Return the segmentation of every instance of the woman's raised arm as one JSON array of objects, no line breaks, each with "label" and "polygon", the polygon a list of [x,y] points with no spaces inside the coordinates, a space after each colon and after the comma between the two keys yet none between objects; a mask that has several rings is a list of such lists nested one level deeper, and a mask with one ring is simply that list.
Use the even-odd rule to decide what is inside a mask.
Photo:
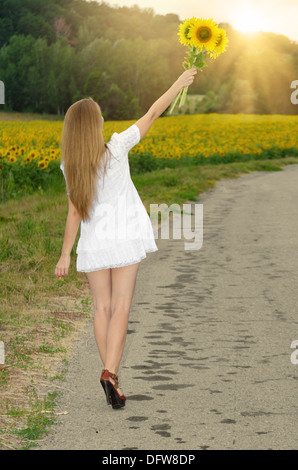
[{"label": "woman's raised arm", "polygon": [[155,101],[146,114],[135,123],[138,127],[140,131],[140,138],[142,139],[146,134],[149,130],[153,123],[167,108],[175,98],[182,88],[187,87],[192,84],[197,73],[197,68],[191,68],[191,69],[184,71],[180,76],[168,90],[159,98]]}]

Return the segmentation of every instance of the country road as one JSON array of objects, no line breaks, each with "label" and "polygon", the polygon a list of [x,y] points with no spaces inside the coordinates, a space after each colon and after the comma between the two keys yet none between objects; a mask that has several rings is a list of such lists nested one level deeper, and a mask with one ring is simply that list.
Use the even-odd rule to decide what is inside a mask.
[{"label": "country road", "polygon": [[198,250],[184,250],[184,239],[156,240],[159,251],[148,255],[141,263],[131,310],[127,339],[119,373],[120,386],[127,398],[125,409],[115,410],[107,405],[99,380],[102,366],[93,335],[93,324],[91,319],[75,346],[63,386],[65,390],[57,405],[58,418],[57,422],[33,450],[46,449],[156,450],[245,449],[297,449],[297,405],[298,365],[291,362],[291,343],[298,338],[298,165],[294,164],[275,172],[253,172],[236,179],[222,180],[211,190],[201,195],[196,203],[203,204],[203,247]]}]

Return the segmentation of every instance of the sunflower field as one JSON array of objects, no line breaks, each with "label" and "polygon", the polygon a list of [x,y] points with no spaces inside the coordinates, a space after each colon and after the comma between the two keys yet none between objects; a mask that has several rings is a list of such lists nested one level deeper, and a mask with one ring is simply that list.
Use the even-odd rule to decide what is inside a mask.
[{"label": "sunflower field", "polygon": [[[189,115],[171,116],[157,119],[145,137],[131,150],[129,158],[131,175],[167,167],[173,168],[185,165],[212,164],[255,159],[269,159],[290,156],[298,156],[298,117],[283,115],[248,115],[203,114],[199,115]],[[5,201],[9,198],[44,190],[59,180],[63,184],[63,176],[59,167],[60,161],[60,141],[63,121],[41,121],[0,121],[1,138],[0,143],[0,200]],[[114,132],[122,132],[136,121],[107,121],[104,125],[104,139],[106,143]]]}]

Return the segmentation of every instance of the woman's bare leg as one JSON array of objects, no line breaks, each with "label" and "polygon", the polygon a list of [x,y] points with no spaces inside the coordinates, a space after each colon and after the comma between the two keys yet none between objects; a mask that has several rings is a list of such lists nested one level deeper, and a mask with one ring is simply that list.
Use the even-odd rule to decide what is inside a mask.
[{"label": "woman's bare leg", "polygon": [[111,286],[111,269],[102,269],[102,270],[86,273],[92,293],[93,298],[94,316],[94,328],[95,338],[102,362],[105,363],[106,359],[107,335],[108,327],[111,317],[111,295],[112,291]]},{"label": "woman's bare leg", "polygon": [[[136,283],[136,279],[140,263],[141,262],[135,264],[119,268],[111,268],[112,285],[111,306],[111,318],[108,326],[107,335],[107,346],[104,367],[106,369],[113,373],[117,374],[126,339],[129,314],[132,300],[134,294]],[[119,388],[119,393],[122,393]]]}]

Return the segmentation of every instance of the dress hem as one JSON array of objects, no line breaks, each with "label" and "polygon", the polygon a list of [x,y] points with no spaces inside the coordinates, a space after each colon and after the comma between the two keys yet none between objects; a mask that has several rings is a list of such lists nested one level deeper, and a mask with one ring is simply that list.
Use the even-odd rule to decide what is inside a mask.
[{"label": "dress hem", "polygon": [[[124,263],[126,264],[120,263],[116,264],[112,264],[108,266],[91,268],[92,269],[76,269],[77,272],[91,272],[98,271],[103,269],[118,268],[127,266],[138,263],[147,257],[147,256],[145,253],[145,255],[140,258],[138,258]],[[146,249],[146,253],[158,251],[158,247],[157,249],[147,250]]]}]

